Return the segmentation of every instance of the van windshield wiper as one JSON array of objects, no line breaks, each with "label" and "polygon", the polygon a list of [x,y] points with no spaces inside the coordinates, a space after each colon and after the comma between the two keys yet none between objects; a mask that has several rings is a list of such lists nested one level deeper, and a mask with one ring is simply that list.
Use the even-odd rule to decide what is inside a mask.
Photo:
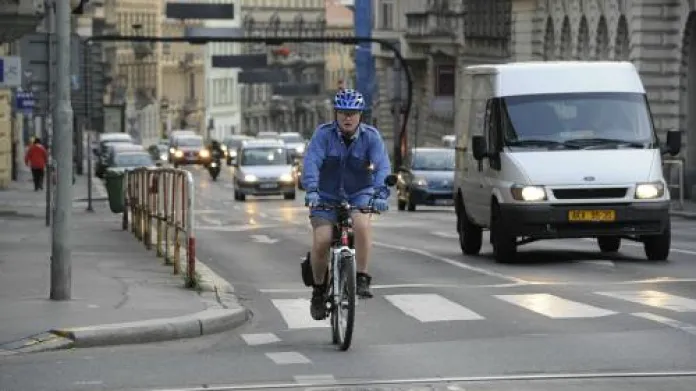
[{"label": "van windshield wiper", "polygon": [[626,146],[636,148],[645,148],[645,143],[635,141],[618,139],[610,138],[580,138],[576,139],[572,139],[564,141],[564,145],[570,145],[575,146],[579,148],[611,145],[612,146]]},{"label": "van windshield wiper", "polygon": [[567,145],[561,142],[551,140],[535,139],[524,139],[526,140],[508,141],[507,144],[508,146],[523,147],[542,147],[558,149],[569,148],[575,149],[579,149],[579,147],[572,145]]}]

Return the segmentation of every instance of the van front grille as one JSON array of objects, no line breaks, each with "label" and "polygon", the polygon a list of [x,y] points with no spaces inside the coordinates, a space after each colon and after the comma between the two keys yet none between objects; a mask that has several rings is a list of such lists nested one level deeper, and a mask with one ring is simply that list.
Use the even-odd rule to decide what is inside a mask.
[{"label": "van front grille", "polygon": [[554,189],[553,193],[556,199],[560,199],[564,200],[571,199],[601,199],[624,198],[629,188],[578,188],[576,189]]}]

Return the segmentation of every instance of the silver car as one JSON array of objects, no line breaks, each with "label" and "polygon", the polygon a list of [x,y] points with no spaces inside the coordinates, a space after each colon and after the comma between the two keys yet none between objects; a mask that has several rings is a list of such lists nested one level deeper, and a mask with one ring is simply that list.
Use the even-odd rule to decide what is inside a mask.
[{"label": "silver car", "polygon": [[247,140],[239,147],[237,158],[235,162],[234,183],[235,188],[234,192],[235,200],[244,201],[247,195],[261,196],[278,195],[283,195],[286,200],[294,200],[296,196],[295,187],[295,178],[293,174],[292,160],[281,140]]}]

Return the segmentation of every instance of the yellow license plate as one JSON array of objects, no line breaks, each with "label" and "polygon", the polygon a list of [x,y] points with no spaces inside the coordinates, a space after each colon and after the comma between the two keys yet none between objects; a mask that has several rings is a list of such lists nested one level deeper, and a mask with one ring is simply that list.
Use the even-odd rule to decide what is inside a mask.
[{"label": "yellow license plate", "polygon": [[568,220],[571,222],[612,222],[616,220],[616,215],[614,210],[572,210],[568,212]]}]

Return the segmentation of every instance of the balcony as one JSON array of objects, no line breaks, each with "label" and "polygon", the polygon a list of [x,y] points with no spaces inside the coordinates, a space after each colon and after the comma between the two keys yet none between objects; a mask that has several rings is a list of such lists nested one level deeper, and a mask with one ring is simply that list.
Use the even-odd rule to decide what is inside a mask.
[{"label": "balcony", "polygon": [[439,12],[426,11],[428,12],[410,13],[406,13],[407,23],[407,27],[405,37],[411,43],[434,44],[453,44],[457,43],[457,33],[464,20],[464,13],[446,12]]},{"label": "balcony", "polygon": [[6,43],[11,42],[19,38],[28,33],[34,32],[43,19],[45,14],[44,2],[31,0],[0,0],[0,43]]}]

